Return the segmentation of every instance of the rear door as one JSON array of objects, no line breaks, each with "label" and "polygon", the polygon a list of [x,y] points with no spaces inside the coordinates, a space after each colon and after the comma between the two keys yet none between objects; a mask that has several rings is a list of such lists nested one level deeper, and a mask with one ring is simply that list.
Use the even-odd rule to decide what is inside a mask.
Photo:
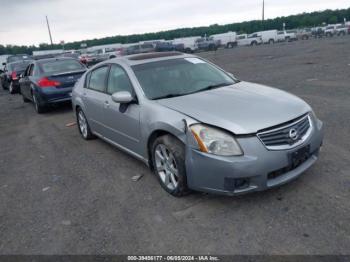
[{"label": "rear door", "polygon": [[111,95],[117,92],[127,91],[136,97],[134,89],[126,71],[120,65],[113,64],[111,67],[108,78],[107,91],[108,96],[106,98],[103,111],[103,123],[106,128],[106,137],[121,146],[141,155],[140,143],[140,106],[137,102],[129,104],[120,104],[113,101]]},{"label": "rear door", "polygon": [[108,64],[97,68],[90,72],[87,80],[86,87],[83,93],[83,98],[85,106],[86,113],[91,129],[99,134],[104,136],[104,131],[105,129],[102,123],[104,118],[104,113],[103,109],[107,97],[106,93],[106,89],[107,75],[109,68]]},{"label": "rear door", "polygon": [[24,75],[23,79],[21,79],[21,81],[20,85],[22,94],[27,98],[31,100],[32,100],[31,89],[31,81],[30,77],[33,75],[34,69],[34,62],[27,67],[27,68]]}]

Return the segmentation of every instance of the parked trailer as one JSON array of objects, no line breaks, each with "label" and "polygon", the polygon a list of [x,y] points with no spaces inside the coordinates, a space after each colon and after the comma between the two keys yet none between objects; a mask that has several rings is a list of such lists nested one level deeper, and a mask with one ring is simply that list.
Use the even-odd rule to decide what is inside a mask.
[{"label": "parked trailer", "polygon": [[140,45],[147,44],[151,44],[155,47],[157,43],[162,43],[167,41],[164,39],[154,39],[156,40],[152,40],[140,41],[139,43]]},{"label": "parked trailer", "polygon": [[257,34],[260,38],[261,37],[263,43],[266,44],[275,44],[273,43],[278,42],[278,30],[270,30],[266,31],[263,31],[257,32]]},{"label": "parked trailer", "polygon": [[195,37],[191,37],[177,38],[175,39],[171,42],[175,45],[178,45],[183,44],[184,46],[184,51],[188,53],[192,53],[196,51],[197,51],[198,47],[197,43],[196,43],[198,39],[201,39],[201,36],[193,36]]},{"label": "parked trailer", "polygon": [[235,32],[228,32],[226,33],[211,35],[209,38],[215,41],[220,42],[220,45],[225,47],[228,48],[232,48],[235,46],[237,46],[237,33]]}]

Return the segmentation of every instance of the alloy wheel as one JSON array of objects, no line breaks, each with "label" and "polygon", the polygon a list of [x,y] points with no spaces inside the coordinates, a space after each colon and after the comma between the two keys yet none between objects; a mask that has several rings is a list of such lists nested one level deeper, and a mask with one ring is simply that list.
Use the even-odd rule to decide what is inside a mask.
[{"label": "alloy wheel", "polygon": [[160,144],[156,146],[155,151],[155,157],[156,169],[161,181],[169,190],[173,190],[177,188],[179,182],[179,177],[178,170],[175,158],[172,152],[163,144]]},{"label": "alloy wheel", "polygon": [[85,117],[84,113],[80,110],[78,114],[78,118],[79,128],[84,138],[87,138],[88,132],[87,122]]},{"label": "alloy wheel", "polygon": [[39,111],[39,107],[37,99],[35,95],[33,93],[32,98],[33,96],[33,101],[35,108],[37,112]]}]

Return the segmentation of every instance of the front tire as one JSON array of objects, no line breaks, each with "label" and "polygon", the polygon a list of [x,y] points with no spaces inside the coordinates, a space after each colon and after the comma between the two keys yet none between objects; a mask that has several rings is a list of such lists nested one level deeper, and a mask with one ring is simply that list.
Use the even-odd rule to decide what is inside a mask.
[{"label": "front tire", "polygon": [[76,115],[78,127],[80,133],[83,138],[83,139],[88,140],[94,139],[95,137],[91,131],[91,130],[85,115],[82,109],[80,108],[79,107],[76,111]]},{"label": "front tire", "polygon": [[179,140],[169,134],[156,138],[152,145],[152,161],[154,172],[164,190],[170,194],[176,197],[180,197],[185,195],[189,193],[189,190],[187,186],[186,170],[185,165],[185,147]]}]

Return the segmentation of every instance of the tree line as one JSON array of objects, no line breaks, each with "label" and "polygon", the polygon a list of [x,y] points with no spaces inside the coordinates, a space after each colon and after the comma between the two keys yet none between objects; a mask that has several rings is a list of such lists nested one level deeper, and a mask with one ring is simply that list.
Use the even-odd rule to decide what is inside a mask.
[{"label": "tree line", "polygon": [[[207,26],[188,28],[183,28],[152,33],[138,34],[128,35],[124,36],[120,35],[116,36],[72,42],[65,44],[65,49],[80,49],[82,43],[87,44],[88,47],[92,46],[119,43],[135,43],[140,41],[144,41],[156,39],[163,39],[170,40],[175,38],[191,36],[200,36],[224,33],[230,31],[234,31],[238,33],[251,33],[264,30],[277,29],[282,30],[284,22],[286,25],[286,29],[292,29],[319,26],[324,23],[328,24],[343,23],[345,17],[349,22],[350,18],[350,8],[347,9],[333,10],[327,10],[319,12],[305,13],[283,17],[279,17],[272,19],[265,20],[264,22],[257,20],[221,25],[216,24]],[[33,51],[40,50],[62,49],[61,44],[56,44],[50,45],[45,43],[38,46],[25,46],[9,45],[5,46],[0,44],[0,55],[5,54],[32,54]]]}]

